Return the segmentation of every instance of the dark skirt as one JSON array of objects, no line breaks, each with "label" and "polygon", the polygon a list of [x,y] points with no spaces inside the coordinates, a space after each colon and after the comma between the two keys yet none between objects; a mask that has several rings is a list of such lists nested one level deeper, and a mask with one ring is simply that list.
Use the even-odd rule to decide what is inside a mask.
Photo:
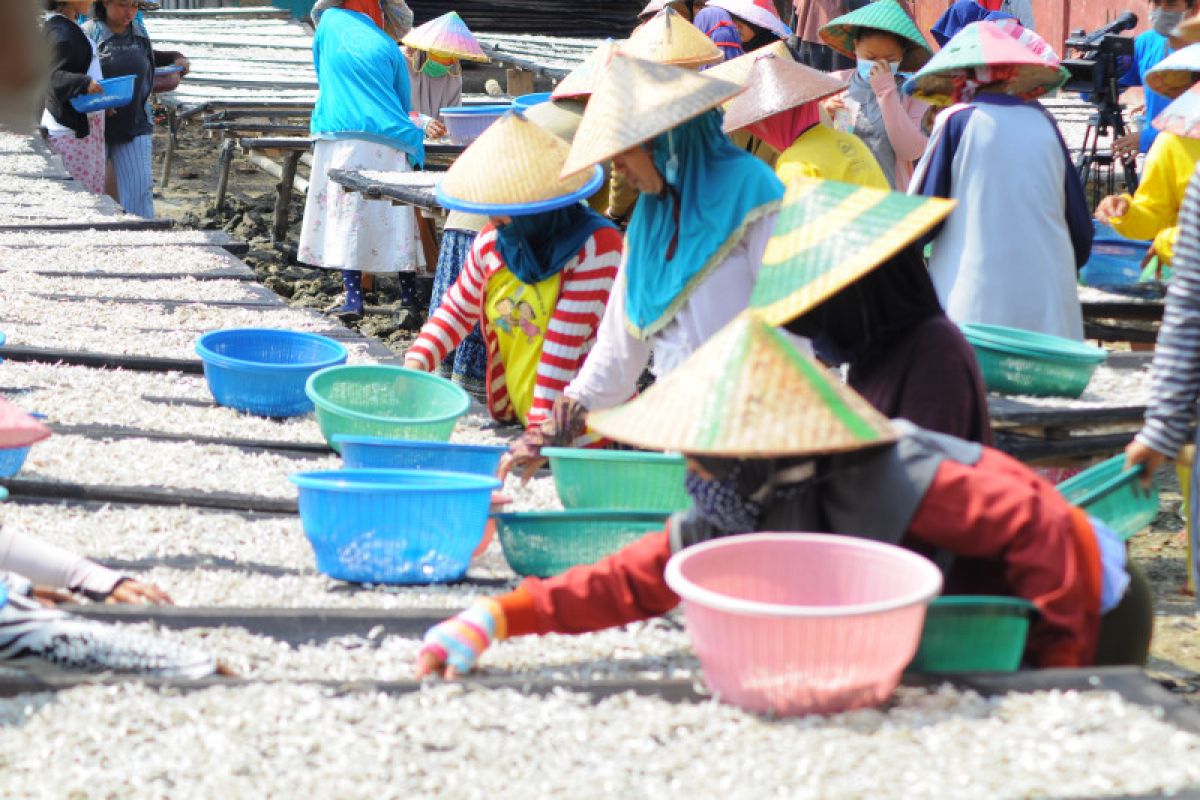
[{"label": "dark skirt", "polygon": [[[440,366],[439,373],[467,391],[477,401],[486,405],[486,372],[487,358],[486,347],[478,323],[454,351],[450,352]],[[433,286],[429,311],[431,317],[440,305],[444,295],[457,279],[467,258],[476,236],[476,232],[451,229],[446,229],[443,234]]]}]

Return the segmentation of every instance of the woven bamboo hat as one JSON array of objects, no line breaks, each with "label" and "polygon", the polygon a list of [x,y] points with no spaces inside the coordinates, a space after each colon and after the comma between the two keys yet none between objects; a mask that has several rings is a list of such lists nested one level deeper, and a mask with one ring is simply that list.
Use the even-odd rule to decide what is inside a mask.
[{"label": "woven bamboo hat", "polygon": [[1055,61],[1050,61],[1029,49],[996,24],[988,22],[976,22],[964,28],[949,42],[912,78],[905,83],[904,90],[916,97],[941,105],[948,103],[954,92],[954,79],[960,72],[986,67],[1011,66],[1017,69],[1013,78],[998,85],[998,91],[1023,98],[1033,98],[1058,88],[1070,75]]},{"label": "woven bamboo hat", "polygon": [[631,57],[622,53],[615,54],[599,79],[577,132],[562,174],[572,175],[593,165],[608,161],[614,156],[659,135],[720,105],[742,90],[738,85],[686,69]]},{"label": "woven bamboo hat", "polygon": [[551,94],[552,99],[557,100],[589,97],[593,92],[596,80],[612,58],[613,53],[618,52],[617,45],[611,38],[602,43],[584,59],[585,60],[561,81]]},{"label": "woven bamboo hat", "polygon": [[640,21],[644,21],[659,13],[668,6],[685,7],[684,0],[650,0],[637,15]]},{"label": "woven bamboo hat", "polygon": [[1182,22],[1172,31],[1171,36],[1179,40],[1185,45],[1200,43],[1200,17],[1190,17]]},{"label": "woven bamboo hat", "polygon": [[1146,85],[1152,90],[1170,98],[1177,98],[1200,79],[1200,44],[1192,44],[1173,53],[1149,70],[1144,77]]},{"label": "woven bamboo hat", "polygon": [[767,30],[782,40],[792,35],[792,30],[780,18],[772,0],[708,0],[706,6],[722,9],[745,22]]},{"label": "woven bamboo hat", "polygon": [[717,78],[735,83],[741,86],[746,85],[755,62],[764,55],[771,55],[787,61],[795,61],[785,42],[777,41],[729,60],[705,70],[705,76]]},{"label": "woven bamboo hat", "polygon": [[831,20],[819,30],[819,36],[829,46],[843,55],[855,58],[854,38],[860,29],[869,29],[893,34],[907,43],[905,54],[901,61],[900,70],[907,72],[918,70],[928,62],[933,54],[931,49],[912,19],[895,0],[876,0],[854,11]]},{"label": "woven bamboo hat", "polygon": [[648,449],[727,458],[764,458],[811,455],[851,451],[893,442],[897,436],[887,419],[793,344],[788,337],[749,311],[741,314],[693,353],[686,361],[636,399],[614,409],[588,415],[589,428],[613,440]]},{"label": "woven bamboo hat", "polygon": [[1158,130],[1191,139],[1200,139],[1200,84],[1196,84],[1172,101],[1152,122],[1153,126]]},{"label": "woven bamboo hat", "polygon": [[574,100],[550,100],[530,107],[524,111],[525,118],[562,139],[569,145],[574,139],[586,107],[585,102]]},{"label": "woven bamboo hat", "polygon": [[751,297],[750,306],[770,324],[780,326],[812,309],[883,263],[947,217],[955,205],[954,201],[905,194],[819,179],[795,179],[789,185]]},{"label": "woven bamboo hat", "polygon": [[746,84],[748,88],[734,99],[725,110],[724,131],[729,132],[740,130],[781,112],[836,93],[846,88],[847,83],[828,74],[793,61],[767,54],[759,57],[752,67]]},{"label": "woven bamboo hat", "polygon": [[669,5],[641,26],[621,46],[622,52],[635,57],[666,64],[694,69],[721,61],[723,56],[717,45]]},{"label": "woven bamboo hat", "polygon": [[519,112],[510,111],[486,130],[452,165],[436,190],[437,201],[448,209],[486,215],[526,215],[545,212],[571,205],[591,195],[603,181],[603,173],[599,167],[564,178],[559,177],[569,150],[567,142],[529,120]]},{"label": "woven bamboo hat", "polygon": [[411,30],[402,40],[403,45],[440,56],[488,63],[489,58],[483,51],[478,42],[460,16],[454,11],[450,11]]}]

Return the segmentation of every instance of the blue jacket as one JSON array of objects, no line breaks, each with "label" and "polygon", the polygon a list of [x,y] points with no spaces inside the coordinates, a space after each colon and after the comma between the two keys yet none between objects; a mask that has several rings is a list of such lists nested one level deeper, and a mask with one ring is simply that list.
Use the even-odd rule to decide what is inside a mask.
[{"label": "blue jacket", "polygon": [[317,139],[361,139],[380,143],[406,152],[413,166],[420,166],[424,159],[424,132],[410,119],[411,97],[407,67],[398,45],[365,15],[333,7],[322,15],[313,42],[313,55],[320,90],[311,120],[311,133]]},{"label": "blue jacket", "polygon": [[[1170,48],[1167,38],[1153,30],[1147,30],[1136,37],[1134,45],[1134,59],[1128,71],[1120,78],[1119,83],[1123,87],[1144,86],[1143,75],[1173,52]],[[1144,87],[1146,122],[1141,131],[1139,150],[1144,153],[1148,151],[1158,133],[1151,123],[1171,102],[1169,98],[1151,90]]]}]

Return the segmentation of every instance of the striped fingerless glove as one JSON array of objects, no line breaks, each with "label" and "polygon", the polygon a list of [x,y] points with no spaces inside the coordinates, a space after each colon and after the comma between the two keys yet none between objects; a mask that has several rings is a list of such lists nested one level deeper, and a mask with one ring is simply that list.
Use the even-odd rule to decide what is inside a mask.
[{"label": "striped fingerless glove", "polygon": [[459,614],[430,628],[424,636],[421,654],[429,653],[461,674],[466,674],[472,669],[479,657],[492,642],[505,638],[505,616],[499,605],[493,599],[480,600]]}]

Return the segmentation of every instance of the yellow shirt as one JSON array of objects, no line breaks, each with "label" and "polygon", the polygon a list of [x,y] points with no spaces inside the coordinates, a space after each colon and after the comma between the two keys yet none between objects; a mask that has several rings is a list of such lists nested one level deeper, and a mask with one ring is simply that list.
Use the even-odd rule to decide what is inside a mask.
[{"label": "yellow shirt", "polygon": [[1178,232],[1178,216],[1185,191],[1200,159],[1200,140],[1185,138],[1163,132],[1156,137],[1147,155],[1139,187],[1133,196],[1123,195],[1131,204],[1124,217],[1110,219],[1110,224],[1118,233],[1131,239],[1154,240],[1154,249],[1162,261],[1170,264]]},{"label": "yellow shirt", "polygon": [[803,134],[786,150],[778,158],[775,169],[780,180],[786,184],[791,179],[798,177],[826,179],[886,190],[891,189],[885,174],[869,148],[856,136],[822,125],[815,125]]},{"label": "yellow shirt", "polygon": [[538,367],[540,363],[545,332],[556,307],[561,283],[561,272],[536,284],[530,285],[522,283],[508,268],[498,269],[489,279],[486,290],[485,314],[496,339],[500,360],[504,367],[505,382],[509,400],[522,426],[527,425],[527,416],[533,402]]}]

